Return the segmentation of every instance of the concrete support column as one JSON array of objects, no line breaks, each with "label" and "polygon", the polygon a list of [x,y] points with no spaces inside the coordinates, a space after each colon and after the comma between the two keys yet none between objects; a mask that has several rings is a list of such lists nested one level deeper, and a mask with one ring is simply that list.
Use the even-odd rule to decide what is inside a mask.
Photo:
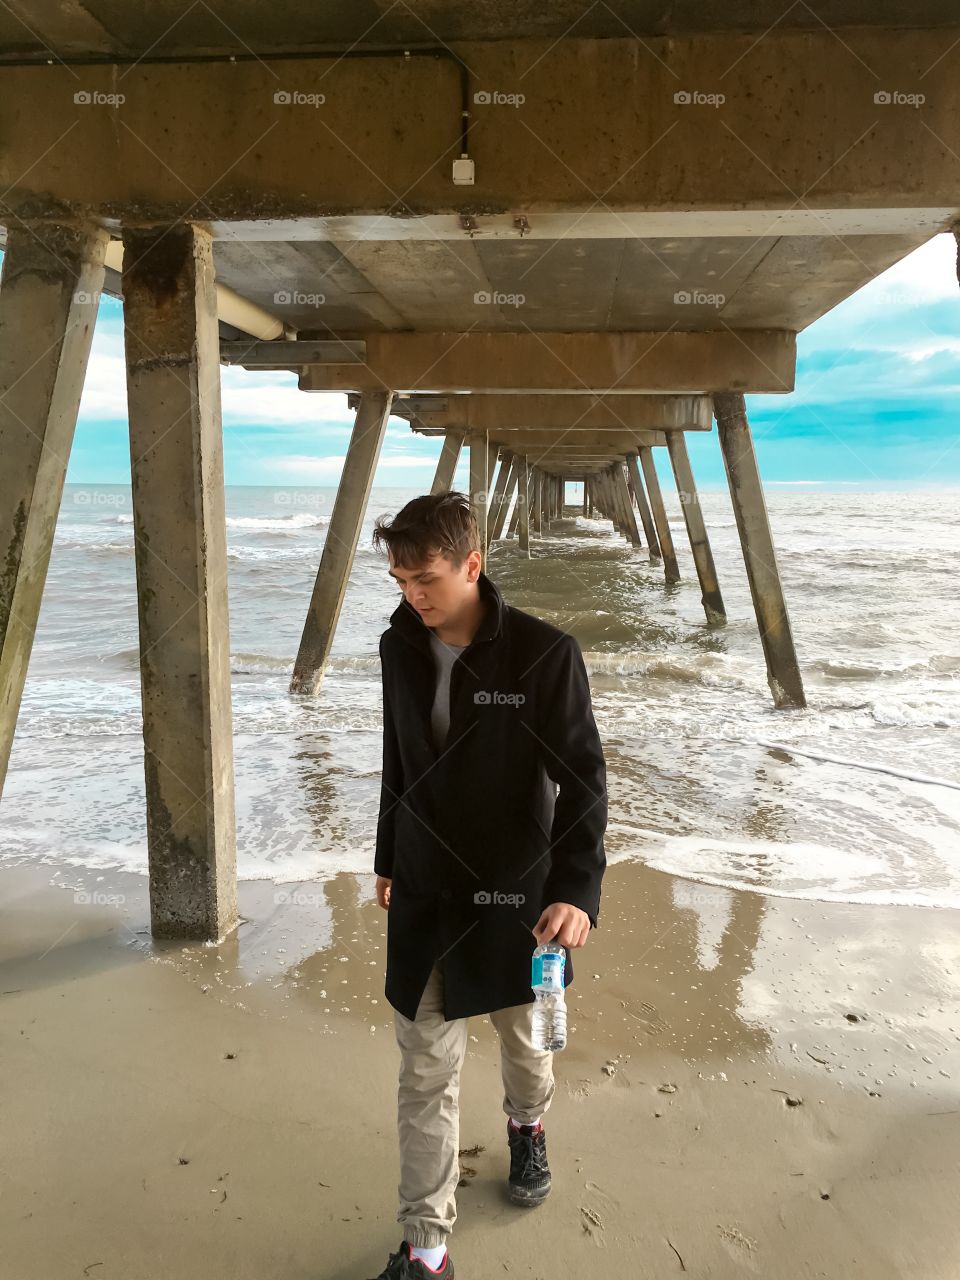
[{"label": "concrete support column", "polygon": [[490,542],[494,541],[501,537],[515,477],[515,457],[505,450],[502,455],[499,470],[493,492],[490,512],[488,517]]},{"label": "concrete support column", "polygon": [[430,492],[434,495],[448,491],[452,488],[456,469],[459,460],[464,438],[462,433],[446,431],[443,445]]},{"label": "concrete support column", "polygon": [[2,793],[38,617],[97,312],[108,234],[100,230],[58,226],[27,227],[13,221],[7,241],[0,284],[0,789]]},{"label": "concrete support column", "polygon": [[601,510],[606,517],[611,520],[615,532],[626,538],[626,532],[615,491],[612,468],[608,468],[598,476],[601,498]]},{"label": "concrete support column", "polygon": [[392,398],[391,392],[364,392],[361,396],[321,556],[321,560],[301,640],[290,688],[291,693],[312,695],[318,691],[330,654],[386,429]]},{"label": "concrete support column", "polygon": [[640,462],[649,498],[663,560],[665,581],[669,583],[679,582],[680,575],[672,537],[660,487],[652,450],[650,446],[641,446],[639,452]]},{"label": "concrete support column", "polygon": [[488,545],[488,502],[489,480],[488,462],[489,454],[486,434],[474,433],[469,436],[470,502],[476,518],[480,537],[481,551],[485,568]]},{"label": "concrete support column", "polygon": [[662,559],[659,541],[639,470],[637,454],[632,452],[627,455],[628,472],[631,482],[631,488],[641,520],[649,550],[649,558],[651,563],[658,562]]},{"label": "concrete support column", "polygon": [[589,513],[588,485],[589,483],[588,478],[584,477],[582,482],[583,486],[582,501],[582,517],[588,517]]},{"label": "concrete support column", "polygon": [[633,547],[639,548],[642,544],[628,488],[624,467],[621,462],[616,462],[613,469],[613,477],[618,499],[627,536]]},{"label": "concrete support column", "polygon": [[668,431],[666,435],[668,449],[674,473],[688,535],[702,593],[702,602],[708,623],[716,626],[726,622],[726,614],[718,584],[716,570],[685,442],[683,431]]},{"label": "concrete support column", "polygon": [[533,531],[536,537],[542,536],[543,528],[542,510],[543,488],[543,474],[538,467],[533,467],[532,472],[532,503]]},{"label": "concrete support column", "polygon": [[520,498],[521,492],[519,482],[519,460],[518,458],[514,487],[517,494],[517,500],[514,504],[511,511],[509,523],[506,534],[508,538],[513,536],[518,530],[520,509]]},{"label": "concrete support column", "polygon": [[766,663],[768,683],[777,708],[804,707],[806,702],[754,447],[745,409],[744,396],[740,393],[721,393],[713,395],[713,404],[729,487]]},{"label": "concrete support column", "polygon": [[[509,468],[504,493],[498,508],[494,536],[498,538],[508,536],[515,528],[516,505],[514,504],[511,514],[511,506],[515,494],[518,490],[519,459],[515,454],[509,454]],[[508,513],[512,515],[508,527],[507,522]]]},{"label": "concrete support column", "polygon": [[529,557],[530,505],[530,469],[525,455],[518,458],[518,493],[517,502],[518,524],[518,539],[520,552]]},{"label": "concrete support column", "polygon": [[152,933],[156,936],[215,940],[236,928],[236,851],[227,577],[217,303],[211,236],[197,226],[182,224],[123,231],[124,263],[122,282],[138,605]]}]

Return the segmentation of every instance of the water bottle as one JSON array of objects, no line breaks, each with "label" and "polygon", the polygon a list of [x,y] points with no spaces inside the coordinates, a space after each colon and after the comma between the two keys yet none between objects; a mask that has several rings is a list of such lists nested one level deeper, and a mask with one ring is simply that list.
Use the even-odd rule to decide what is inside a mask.
[{"label": "water bottle", "polygon": [[564,974],[566,955],[563,947],[555,943],[541,944],[534,950],[532,960],[532,987],[535,993],[535,998],[532,1016],[532,1034],[534,1046],[538,1050],[561,1051],[566,1045],[566,1011],[564,995]]}]

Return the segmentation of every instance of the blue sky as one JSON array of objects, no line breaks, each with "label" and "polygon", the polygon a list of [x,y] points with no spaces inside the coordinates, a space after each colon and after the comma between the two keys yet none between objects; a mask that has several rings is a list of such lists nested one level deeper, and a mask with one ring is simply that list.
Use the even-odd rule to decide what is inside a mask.
[{"label": "blue sky", "polygon": [[[796,391],[790,396],[748,396],[748,408],[764,478],[768,484],[858,485],[868,489],[960,484],[960,288],[957,284],[953,236],[939,235],[800,334]],[[222,369],[225,477],[232,484],[335,485],[352,425],[344,396],[299,393],[294,375]],[[107,297],[102,301],[67,480],[82,483],[129,482],[121,305]],[[414,436],[404,422],[391,419],[375,484],[428,487],[439,451],[439,440]],[[702,487],[725,483],[716,433],[689,437],[695,472]],[[466,484],[466,467],[462,464],[456,483]]]}]

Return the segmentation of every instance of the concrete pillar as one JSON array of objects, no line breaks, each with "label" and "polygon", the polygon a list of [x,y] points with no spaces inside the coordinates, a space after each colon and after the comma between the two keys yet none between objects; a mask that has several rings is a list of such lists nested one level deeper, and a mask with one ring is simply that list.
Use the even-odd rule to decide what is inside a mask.
[{"label": "concrete pillar", "polygon": [[631,488],[641,520],[649,550],[649,558],[651,563],[658,562],[662,559],[660,547],[650,508],[647,501],[642,478],[639,470],[637,453],[632,452],[627,455],[628,472],[631,482]]},{"label": "concrete pillar", "polygon": [[153,935],[214,941],[236,928],[236,851],[227,576],[217,302],[211,235],[197,226],[181,225],[125,229],[122,284],[138,606],[151,917]]},{"label": "concrete pillar", "polygon": [[633,547],[639,548],[641,544],[640,535],[628,489],[624,467],[621,462],[616,462],[613,469],[613,478],[627,537]]},{"label": "concrete pillar", "polygon": [[472,433],[469,437],[470,461],[470,503],[476,518],[480,537],[481,551],[485,565],[488,546],[488,497],[489,483],[487,439],[485,433]]},{"label": "concrete pillar", "polygon": [[768,683],[777,708],[804,707],[806,702],[754,447],[745,409],[744,396],[740,393],[717,393],[712,398],[729,487],[766,663]]},{"label": "concrete pillar", "polygon": [[615,493],[612,467],[603,471],[598,477],[601,497],[601,510],[606,517],[611,520],[615,532],[626,538],[626,531],[622,521],[622,515],[619,508],[619,503]]},{"label": "concrete pillar", "polygon": [[702,593],[702,602],[708,623],[717,626],[726,622],[726,614],[718,584],[716,570],[685,442],[684,433],[678,430],[666,432],[667,445],[675,477],[687,531]]},{"label": "concrete pillar", "polygon": [[538,467],[532,467],[532,494],[531,498],[534,535],[538,537],[542,536],[543,527],[542,508],[543,485],[542,487],[543,474]]},{"label": "concrete pillar", "polygon": [[108,234],[100,230],[60,226],[27,227],[11,219],[0,284],[0,794],[3,788],[38,617],[97,312]]},{"label": "concrete pillar", "polygon": [[516,455],[509,454],[509,468],[504,493],[497,510],[497,515],[495,527],[495,538],[507,536],[514,530],[516,522],[513,517],[516,513],[516,507],[514,503],[509,527],[506,520],[511,511],[511,504],[517,489],[517,483],[519,468],[519,461]]},{"label": "concrete pillar", "polygon": [[583,486],[582,501],[582,517],[588,517],[589,511],[588,486],[589,482],[587,477],[584,477],[582,482]]},{"label": "concrete pillar", "polygon": [[503,451],[492,499],[488,521],[490,525],[489,534],[491,543],[501,537],[509,505],[513,482],[515,478],[515,457],[507,451]]},{"label": "concrete pillar", "polygon": [[520,507],[519,466],[519,461],[518,459],[516,477],[514,486],[518,500],[514,503],[511,511],[509,523],[506,534],[508,538],[513,536],[518,531]]},{"label": "concrete pillar", "polygon": [[529,557],[530,503],[530,470],[527,457],[523,455],[518,460],[518,491],[517,502],[518,524],[518,539],[520,552]]},{"label": "concrete pillar", "polygon": [[290,693],[312,695],[319,689],[330,654],[386,429],[392,398],[390,392],[364,392],[361,396],[321,556],[321,560],[300,644],[290,688]]},{"label": "concrete pillar", "polygon": [[431,496],[452,490],[456,468],[458,464],[463,443],[463,434],[458,432],[446,431],[444,441],[431,489]]},{"label": "concrete pillar", "polygon": [[652,450],[650,446],[641,446],[639,450],[640,462],[649,497],[663,561],[665,581],[669,583],[679,582],[680,575],[672,537],[660,487]]}]

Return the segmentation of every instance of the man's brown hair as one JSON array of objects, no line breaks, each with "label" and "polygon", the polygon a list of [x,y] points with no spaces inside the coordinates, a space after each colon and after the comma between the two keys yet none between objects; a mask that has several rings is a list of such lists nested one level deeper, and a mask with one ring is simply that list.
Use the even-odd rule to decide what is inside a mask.
[{"label": "man's brown hair", "polygon": [[410,501],[393,517],[380,517],[374,522],[373,545],[378,551],[386,548],[392,555],[395,564],[411,568],[419,567],[434,554],[443,554],[457,570],[471,551],[481,550],[477,521],[466,494],[456,491],[447,491],[436,495],[422,495]]}]

